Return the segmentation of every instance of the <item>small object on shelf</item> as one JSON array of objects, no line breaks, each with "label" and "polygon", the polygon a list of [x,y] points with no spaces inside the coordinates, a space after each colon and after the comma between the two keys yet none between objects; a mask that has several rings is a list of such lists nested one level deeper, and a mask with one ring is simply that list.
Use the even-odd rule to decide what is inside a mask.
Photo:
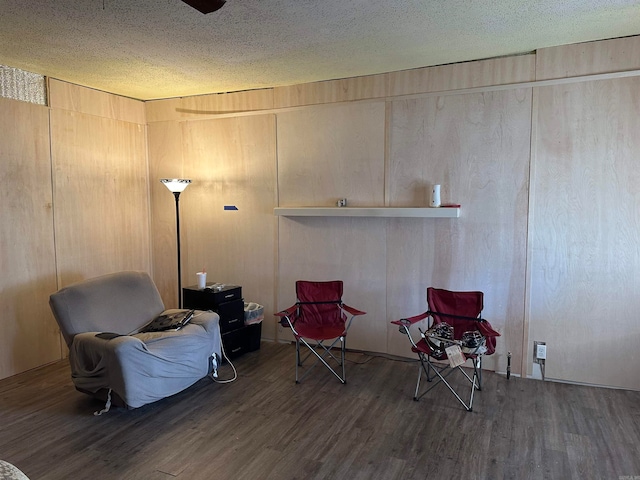
[{"label": "small object on shelf", "polygon": [[440,191],[441,189],[439,184],[436,184],[432,186],[432,188],[430,206],[431,207],[440,207],[441,205]]}]

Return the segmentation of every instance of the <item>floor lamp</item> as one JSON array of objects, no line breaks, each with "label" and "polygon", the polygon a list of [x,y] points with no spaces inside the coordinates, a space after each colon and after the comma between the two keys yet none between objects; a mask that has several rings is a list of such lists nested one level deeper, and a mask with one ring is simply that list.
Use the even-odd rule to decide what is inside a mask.
[{"label": "floor lamp", "polygon": [[179,308],[182,309],[182,298],[181,275],[181,258],[180,235],[179,206],[179,199],[180,193],[184,191],[191,182],[191,179],[161,179],[160,181],[173,193],[175,198],[176,214],[177,251],[178,288],[178,296]]}]

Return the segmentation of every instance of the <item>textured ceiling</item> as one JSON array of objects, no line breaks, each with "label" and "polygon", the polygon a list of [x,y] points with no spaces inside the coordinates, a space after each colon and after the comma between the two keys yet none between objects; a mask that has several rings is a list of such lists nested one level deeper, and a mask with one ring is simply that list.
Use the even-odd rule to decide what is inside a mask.
[{"label": "textured ceiling", "polygon": [[529,52],[544,47],[640,34],[640,0],[237,0],[228,0],[221,10],[205,15],[178,0],[0,0],[0,64],[143,100],[251,89],[357,76]]}]

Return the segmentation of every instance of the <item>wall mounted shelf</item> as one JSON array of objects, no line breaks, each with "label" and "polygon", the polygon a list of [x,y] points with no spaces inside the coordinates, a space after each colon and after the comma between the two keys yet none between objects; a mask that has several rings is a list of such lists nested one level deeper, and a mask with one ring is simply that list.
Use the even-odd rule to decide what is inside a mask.
[{"label": "wall mounted shelf", "polygon": [[275,207],[273,215],[291,217],[295,216],[308,217],[393,217],[416,218],[458,218],[460,215],[460,208],[454,207],[426,208],[402,207]]}]

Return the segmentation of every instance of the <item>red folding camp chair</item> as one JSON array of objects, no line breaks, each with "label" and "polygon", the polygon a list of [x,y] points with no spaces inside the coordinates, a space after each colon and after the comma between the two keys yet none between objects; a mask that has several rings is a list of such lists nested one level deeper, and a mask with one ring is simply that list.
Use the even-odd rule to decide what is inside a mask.
[{"label": "red folding camp chair", "polygon": [[[314,282],[310,281],[296,281],[297,304],[275,314],[281,318],[280,323],[291,328],[296,341],[296,383],[300,382],[319,361],[325,365],[342,383],[346,383],[345,368],[345,356],[347,331],[354,317],[367,313],[351,307],[342,302],[343,286],[343,281]],[[298,367],[303,367],[306,359],[313,354],[317,359],[299,378]],[[338,341],[340,344],[340,359],[336,358],[331,351]],[[309,348],[310,352],[302,359],[300,353],[300,343]],[[341,375],[328,363],[330,362],[341,368]],[[328,347],[323,342],[334,340]]]},{"label": "red folding camp chair", "polygon": [[[428,312],[409,318],[397,320],[390,322],[399,326],[399,331],[407,335],[411,343],[413,352],[417,353],[420,361],[418,377],[414,397],[416,401],[441,382],[445,384],[457,399],[468,411],[472,411],[474,392],[481,389],[481,364],[483,355],[492,355],[495,351],[496,337],[500,336],[481,315],[483,307],[483,293],[478,291],[458,292],[428,287],[427,292]],[[463,376],[470,384],[470,395],[466,403],[446,378],[455,371],[461,372]],[[430,318],[428,329],[424,331],[418,328],[421,338],[418,342],[413,341],[408,327],[426,318]],[[438,380],[420,393],[420,383],[423,370],[429,382]],[[471,376],[462,368],[467,360],[471,360],[473,371]]]}]

